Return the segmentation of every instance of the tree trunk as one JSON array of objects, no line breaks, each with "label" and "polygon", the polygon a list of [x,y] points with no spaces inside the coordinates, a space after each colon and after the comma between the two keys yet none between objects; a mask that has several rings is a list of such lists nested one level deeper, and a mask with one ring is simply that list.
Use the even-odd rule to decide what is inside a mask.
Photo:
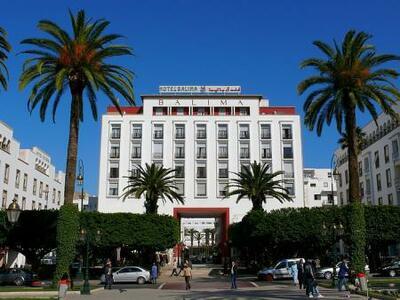
[{"label": "tree trunk", "polygon": [[146,214],[157,214],[158,210],[157,199],[151,199],[147,198],[145,201],[145,204]]},{"label": "tree trunk", "polygon": [[64,198],[64,204],[70,203],[71,204],[73,203],[73,199],[75,188],[75,184],[76,170],[78,150],[79,129],[79,125],[80,119],[79,120],[80,110],[80,101],[82,101],[82,92],[73,93],[70,111],[70,126],[68,143],[67,154],[67,162],[66,166]]},{"label": "tree trunk", "polygon": [[348,161],[349,183],[349,197],[348,202],[354,203],[355,202],[361,202],[359,187],[358,161],[357,155],[358,153],[358,140],[356,130],[356,120],[355,107],[350,107],[348,111],[345,116],[345,120],[346,130],[348,138]]},{"label": "tree trunk", "polygon": [[253,211],[259,210],[263,210],[262,203],[259,199],[258,199],[252,198],[254,199],[251,199],[253,207],[252,208]]}]

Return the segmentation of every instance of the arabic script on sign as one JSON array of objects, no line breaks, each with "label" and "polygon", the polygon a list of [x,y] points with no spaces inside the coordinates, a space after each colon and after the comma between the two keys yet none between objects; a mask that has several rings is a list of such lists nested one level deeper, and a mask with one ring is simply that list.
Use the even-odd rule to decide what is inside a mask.
[{"label": "arabic script on sign", "polygon": [[187,93],[189,94],[194,93],[199,94],[197,93],[214,94],[238,94],[242,91],[240,86],[159,86],[159,92],[162,93]]}]

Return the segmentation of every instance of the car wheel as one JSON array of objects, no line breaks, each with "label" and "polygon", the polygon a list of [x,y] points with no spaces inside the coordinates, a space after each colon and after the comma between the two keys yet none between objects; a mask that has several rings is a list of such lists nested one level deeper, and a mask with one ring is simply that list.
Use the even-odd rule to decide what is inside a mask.
[{"label": "car wheel", "polygon": [[273,277],[272,274],[267,274],[265,277],[266,281],[270,281],[269,282],[273,281]]},{"label": "car wheel", "polygon": [[19,277],[14,280],[14,284],[17,286],[22,286],[24,283],[24,279],[20,277]]},{"label": "car wheel", "polygon": [[332,277],[332,273],[328,271],[324,273],[324,278],[328,280],[330,280]]},{"label": "car wheel", "polygon": [[390,278],[391,277],[395,277],[396,275],[396,274],[395,270],[390,270],[389,273]]},{"label": "car wheel", "polygon": [[141,285],[144,284],[145,284],[146,281],[144,277],[140,277],[137,279],[137,283]]}]

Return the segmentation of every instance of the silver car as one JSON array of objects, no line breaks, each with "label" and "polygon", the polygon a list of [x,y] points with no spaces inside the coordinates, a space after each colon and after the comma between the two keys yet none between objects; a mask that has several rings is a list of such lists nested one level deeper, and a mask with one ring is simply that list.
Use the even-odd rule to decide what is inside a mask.
[{"label": "silver car", "polygon": [[289,269],[293,264],[297,264],[298,262],[301,258],[296,258],[292,259],[285,259],[280,261],[272,268],[265,268],[259,271],[257,275],[258,279],[263,280],[271,281],[275,279],[278,279],[291,278],[291,273],[290,275]]},{"label": "silver car", "polygon": [[[119,283],[136,282],[139,284],[143,284],[149,281],[150,281],[150,272],[140,267],[136,266],[125,266],[112,273],[113,279],[113,283]],[[101,282],[104,283],[105,281],[105,277],[104,273],[101,277]]]},{"label": "silver car", "polygon": [[[319,269],[318,268],[316,275],[317,278],[331,279],[333,275],[333,267],[324,267]],[[338,262],[336,265],[336,274],[338,274],[340,267],[340,266],[342,262]],[[366,265],[365,268],[365,273],[368,274],[370,273],[369,265]]]}]

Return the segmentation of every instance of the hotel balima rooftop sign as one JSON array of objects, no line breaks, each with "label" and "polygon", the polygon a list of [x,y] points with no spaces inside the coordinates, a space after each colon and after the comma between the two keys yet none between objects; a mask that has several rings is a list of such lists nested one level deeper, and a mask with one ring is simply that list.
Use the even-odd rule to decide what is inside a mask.
[{"label": "hotel balima rooftop sign", "polygon": [[241,86],[159,86],[159,93],[161,94],[165,93],[180,94],[240,94],[241,90]]}]

